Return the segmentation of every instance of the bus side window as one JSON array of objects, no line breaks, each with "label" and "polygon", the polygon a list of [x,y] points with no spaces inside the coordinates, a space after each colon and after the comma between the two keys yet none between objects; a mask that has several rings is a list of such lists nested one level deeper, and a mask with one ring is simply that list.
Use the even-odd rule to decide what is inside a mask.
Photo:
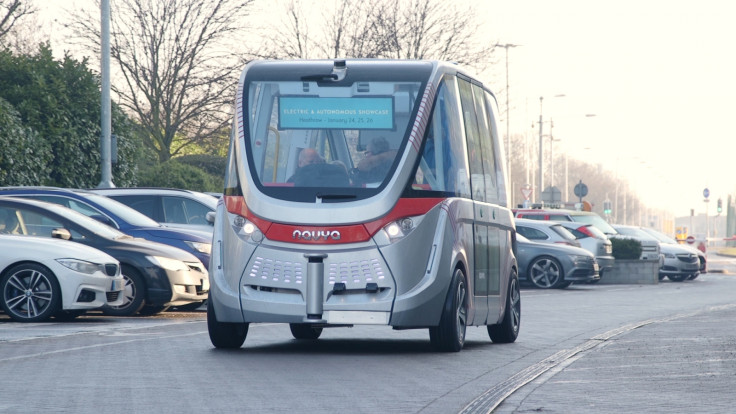
[{"label": "bus side window", "polygon": [[412,185],[412,189],[419,190],[441,191],[460,197],[470,197],[468,181],[468,167],[465,161],[465,145],[461,131],[462,126],[459,116],[456,88],[452,78],[446,78],[439,86],[434,109],[427,129],[422,157]]},{"label": "bus side window", "polygon": [[485,200],[491,203],[498,204],[497,178],[496,159],[496,152],[494,146],[494,138],[491,133],[490,120],[487,113],[483,91],[481,87],[477,85],[472,85],[475,101],[475,108],[479,130],[479,136],[482,153],[482,159],[485,182]]},{"label": "bus side window", "polygon": [[471,83],[463,79],[457,79],[459,88],[463,114],[464,126],[467,138],[468,156],[470,164],[472,195],[473,199],[479,201],[486,201],[486,188],[483,166],[483,152],[481,144],[481,139],[476,112],[472,87]]}]

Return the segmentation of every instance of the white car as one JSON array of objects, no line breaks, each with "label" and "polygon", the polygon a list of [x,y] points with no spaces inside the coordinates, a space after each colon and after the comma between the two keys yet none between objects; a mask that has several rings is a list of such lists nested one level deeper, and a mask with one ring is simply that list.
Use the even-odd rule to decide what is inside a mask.
[{"label": "white car", "polygon": [[124,282],[118,261],[104,252],[81,244],[64,240],[27,236],[2,234],[0,238],[0,307],[13,320],[23,322],[36,322],[48,320],[52,315],[58,319],[71,319],[89,310],[99,308],[104,305],[117,306],[123,304],[123,294]]}]

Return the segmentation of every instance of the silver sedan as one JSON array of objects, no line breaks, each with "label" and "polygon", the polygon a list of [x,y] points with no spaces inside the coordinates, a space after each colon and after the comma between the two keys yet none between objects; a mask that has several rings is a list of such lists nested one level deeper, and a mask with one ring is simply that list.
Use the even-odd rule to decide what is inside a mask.
[{"label": "silver sedan", "polygon": [[546,289],[553,288],[565,288],[574,282],[588,282],[600,279],[598,265],[593,254],[584,249],[567,245],[538,243],[530,241],[521,234],[517,234],[517,258],[519,266],[519,280],[538,288]]}]

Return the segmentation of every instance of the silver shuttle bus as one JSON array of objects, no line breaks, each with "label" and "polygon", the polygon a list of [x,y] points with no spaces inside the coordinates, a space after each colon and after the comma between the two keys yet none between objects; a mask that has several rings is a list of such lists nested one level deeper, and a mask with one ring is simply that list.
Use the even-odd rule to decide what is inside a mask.
[{"label": "silver shuttle bus", "polygon": [[433,61],[347,59],[343,60],[253,61],[246,66],[239,80],[224,192],[217,209],[210,268],[211,285],[207,313],[209,335],[214,347],[237,348],[244,344],[250,323],[287,323],[296,339],[317,339],[325,328],[366,324],[391,326],[395,329],[428,328],[431,345],[439,351],[459,351],[464,346],[466,326],[485,326],[492,342],[515,342],[520,328],[520,295],[515,254],[515,229],[508,198],[502,144],[498,136],[496,99],[486,87],[455,64]]}]

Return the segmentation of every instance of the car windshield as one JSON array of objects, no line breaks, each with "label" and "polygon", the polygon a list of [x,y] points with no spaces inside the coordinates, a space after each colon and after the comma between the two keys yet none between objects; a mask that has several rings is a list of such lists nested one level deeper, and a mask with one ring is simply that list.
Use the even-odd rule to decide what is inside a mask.
[{"label": "car windshield", "polygon": [[617,231],[608,223],[599,216],[595,214],[577,214],[572,216],[574,221],[587,224],[591,224],[603,232],[604,234],[609,235],[617,234]]},{"label": "car windshield", "polygon": [[46,209],[51,211],[66,218],[91,232],[96,234],[101,237],[108,239],[115,239],[123,237],[131,237],[126,234],[116,229],[76,211],[55,203],[47,203]]},{"label": "car windshield", "polygon": [[642,228],[641,230],[645,232],[660,242],[670,244],[678,244],[675,240],[655,230],[647,228]]},{"label": "car windshield", "polygon": [[408,64],[380,67],[362,62],[350,62],[342,79],[333,74],[333,61],[321,61],[291,65],[256,65],[246,72],[243,101],[247,102],[245,138],[251,174],[259,190],[272,197],[294,201],[312,201],[317,197],[332,201],[349,201],[373,195],[388,182],[398,163],[399,156],[409,141],[412,122],[418,108],[430,69],[427,64]]},{"label": "car windshield", "polygon": [[137,211],[119,202],[105,196],[89,193],[85,193],[84,196],[94,202],[116,215],[129,224],[138,227],[161,227],[161,225],[157,222]]},{"label": "car windshield", "polygon": [[618,227],[617,229],[619,233],[625,235],[634,237],[638,239],[659,241],[655,237],[639,228],[627,227]]},{"label": "car windshield", "polygon": [[553,225],[549,227],[564,239],[573,241],[576,240],[576,236],[566,228],[561,225]]}]

